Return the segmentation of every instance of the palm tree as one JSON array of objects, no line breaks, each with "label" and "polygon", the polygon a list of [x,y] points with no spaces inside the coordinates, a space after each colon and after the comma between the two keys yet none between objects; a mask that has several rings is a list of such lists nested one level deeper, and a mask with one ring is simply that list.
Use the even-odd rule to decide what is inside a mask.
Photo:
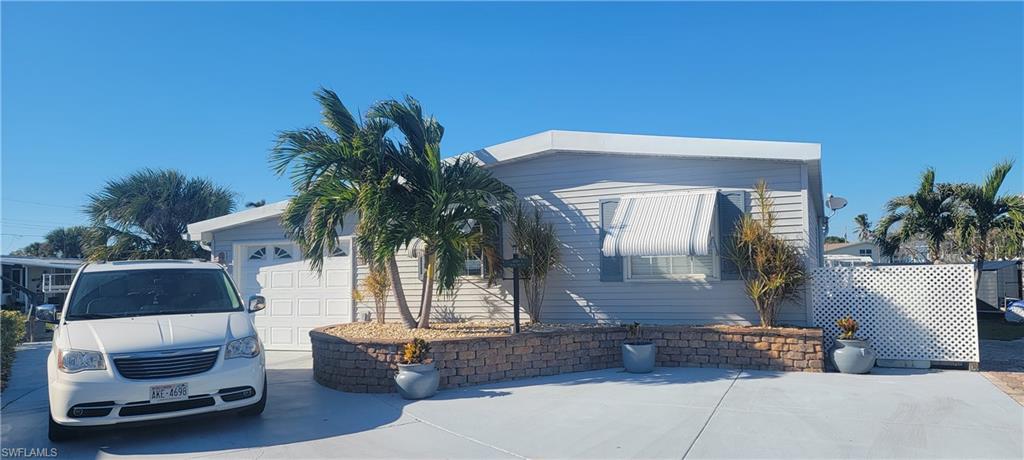
[{"label": "palm tree", "polygon": [[49,255],[65,258],[81,258],[85,256],[87,246],[89,246],[90,232],[89,228],[84,226],[74,226],[70,227],[63,227],[55,229],[46,234],[45,239],[47,244],[51,250]]},{"label": "palm tree", "polygon": [[954,184],[943,187],[956,196],[960,206],[956,215],[956,234],[963,247],[967,249],[974,259],[976,280],[980,279],[979,275],[988,256],[992,239],[995,233],[1003,230],[1012,232],[1024,223],[1024,199],[1019,195],[1000,195],[999,190],[1013,166],[1013,162],[1008,160],[994,166],[982,184]]},{"label": "palm tree", "polygon": [[389,162],[395,155],[387,152],[395,146],[384,137],[391,126],[382,120],[367,119],[363,124],[356,120],[333,91],[322,88],[314,93],[322,109],[322,123],[330,132],[314,127],[281,132],[270,156],[271,167],[279,175],[290,174],[296,195],[290,200],[282,216],[282,222],[287,231],[298,244],[314,270],[322,271],[324,256],[334,250],[340,229],[349,215],[357,214],[358,251],[368,260],[371,271],[386,270],[403,321],[408,328],[417,325],[409,309],[399,275],[395,254],[397,250],[378,243],[381,230],[399,219],[396,203],[402,203],[401,188]]},{"label": "palm tree", "polygon": [[927,168],[922,174],[918,190],[914,194],[893,198],[885,205],[888,214],[885,218],[891,226],[899,223],[898,234],[900,242],[910,241],[914,236],[919,236],[925,240],[928,246],[929,258],[933,263],[940,263],[942,254],[941,248],[949,230],[954,228],[954,212],[956,208],[956,200],[952,193],[944,187],[938,187],[935,181],[935,172],[933,168]]},{"label": "palm tree", "polygon": [[425,263],[425,281],[418,322],[420,328],[429,328],[435,284],[438,293],[452,292],[463,269],[468,252],[484,246],[485,266],[495,267],[493,243],[498,225],[498,207],[515,199],[512,190],[470,159],[457,158],[452,161],[442,161],[440,144],[445,130],[435,118],[424,116],[419,102],[407,96],[403,102],[392,100],[376,103],[368,116],[391,123],[402,133],[402,144],[391,150],[398,173],[402,177],[401,186],[409,192],[403,195],[409,199],[400,205],[403,218],[377,228],[385,235],[382,247],[390,251],[409,243],[415,238],[421,240],[421,253]]},{"label": "palm tree", "polygon": [[854,222],[856,226],[858,241],[870,241],[872,234],[872,226],[868,218],[867,214],[860,214],[854,217]]},{"label": "palm tree", "polygon": [[234,193],[203,178],[189,178],[179,171],[143,169],[124,178],[108,181],[101,191],[89,196],[90,203],[85,207],[85,212],[92,220],[91,236],[98,243],[86,249],[88,257],[93,260],[144,259],[180,258],[184,259],[205,257],[209,254],[196,243],[182,239],[188,224],[230,213],[235,206]]},{"label": "palm tree", "polygon": [[52,256],[52,248],[45,242],[34,242],[22,248],[15,250],[10,253],[11,256],[45,257],[49,257]]},{"label": "palm tree", "polygon": [[901,248],[903,242],[898,233],[894,234],[891,230],[895,221],[889,217],[885,217],[880,221],[871,232],[871,240],[875,245],[879,247],[880,256],[887,258],[889,263],[894,263],[895,259]]}]

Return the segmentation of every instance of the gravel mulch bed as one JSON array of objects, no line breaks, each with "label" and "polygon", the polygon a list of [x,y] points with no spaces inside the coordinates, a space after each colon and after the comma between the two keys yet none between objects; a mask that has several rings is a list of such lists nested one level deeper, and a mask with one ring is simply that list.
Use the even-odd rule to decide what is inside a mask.
[{"label": "gravel mulch bed", "polygon": [[[431,323],[430,329],[408,329],[399,323],[390,323],[380,324],[373,322],[368,322],[344,324],[331,327],[323,331],[329,334],[354,339],[379,340],[388,342],[395,341],[411,340],[415,338],[430,340],[475,337],[490,337],[507,336],[511,333],[512,322],[494,321],[470,321],[454,323]],[[528,324],[521,324],[521,331],[526,332],[551,332],[571,330],[579,330],[598,327],[606,327],[610,325],[586,324],[552,324],[548,323]]]}]

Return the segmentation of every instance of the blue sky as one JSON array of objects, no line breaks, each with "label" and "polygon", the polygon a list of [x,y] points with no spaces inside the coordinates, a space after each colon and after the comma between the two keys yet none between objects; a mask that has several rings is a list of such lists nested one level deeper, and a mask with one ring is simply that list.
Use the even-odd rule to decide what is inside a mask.
[{"label": "blue sky", "polygon": [[1024,11],[1022,3],[982,4],[544,4],[150,3],[76,4],[4,2],[2,6],[2,249],[3,254],[32,242],[52,227],[86,222],[79,209],[105,181],[143,167],[168,167],[211,178],[239,193],[239,201],[285,199],[289,193],[288,181],[272,176],[265,160],[276,131],[315,124],[319,117],[311,92],[321,85],[335,89],[352,110],[364,109],[375,100],[412,94],[446,126],[445,152],[455,154],[550,129],[821,142],[825,190],[849,198],[851,204],[833,222],[833,233],[841,233],[855,214],[866,211],[874,220],[887,197],[911,192],[923,167],[935,166],[941,181],[978,181],[997,160],[1014,157],[1019,162],[1004,191],[1022,191]]}]

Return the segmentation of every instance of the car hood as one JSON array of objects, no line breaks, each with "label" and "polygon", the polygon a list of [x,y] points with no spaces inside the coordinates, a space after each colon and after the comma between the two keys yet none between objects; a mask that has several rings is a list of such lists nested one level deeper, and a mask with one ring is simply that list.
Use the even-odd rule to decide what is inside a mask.
[{"label": "car hood", "polygon": [[221,313],[186,314],[68,321],[62,325],[61,338],[64,349],[94,350],[109,353],[117,353],[166,350],[223,345],[227,341],[256,334],[251,321],[246,312],[226,312]]}]

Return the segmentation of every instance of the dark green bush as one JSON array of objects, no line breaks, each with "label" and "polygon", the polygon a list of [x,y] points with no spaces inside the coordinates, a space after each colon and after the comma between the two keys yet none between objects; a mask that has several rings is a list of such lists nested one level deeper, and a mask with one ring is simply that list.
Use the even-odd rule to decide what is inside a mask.
[{"label": "dark green bush", "polygon": [[6,387],[7,381],[10,373],[16,346],[24,340],[26,329],[26,316],[16,311],[5,311],[0,312],[0,380],[2,380],[2,387]]}]

